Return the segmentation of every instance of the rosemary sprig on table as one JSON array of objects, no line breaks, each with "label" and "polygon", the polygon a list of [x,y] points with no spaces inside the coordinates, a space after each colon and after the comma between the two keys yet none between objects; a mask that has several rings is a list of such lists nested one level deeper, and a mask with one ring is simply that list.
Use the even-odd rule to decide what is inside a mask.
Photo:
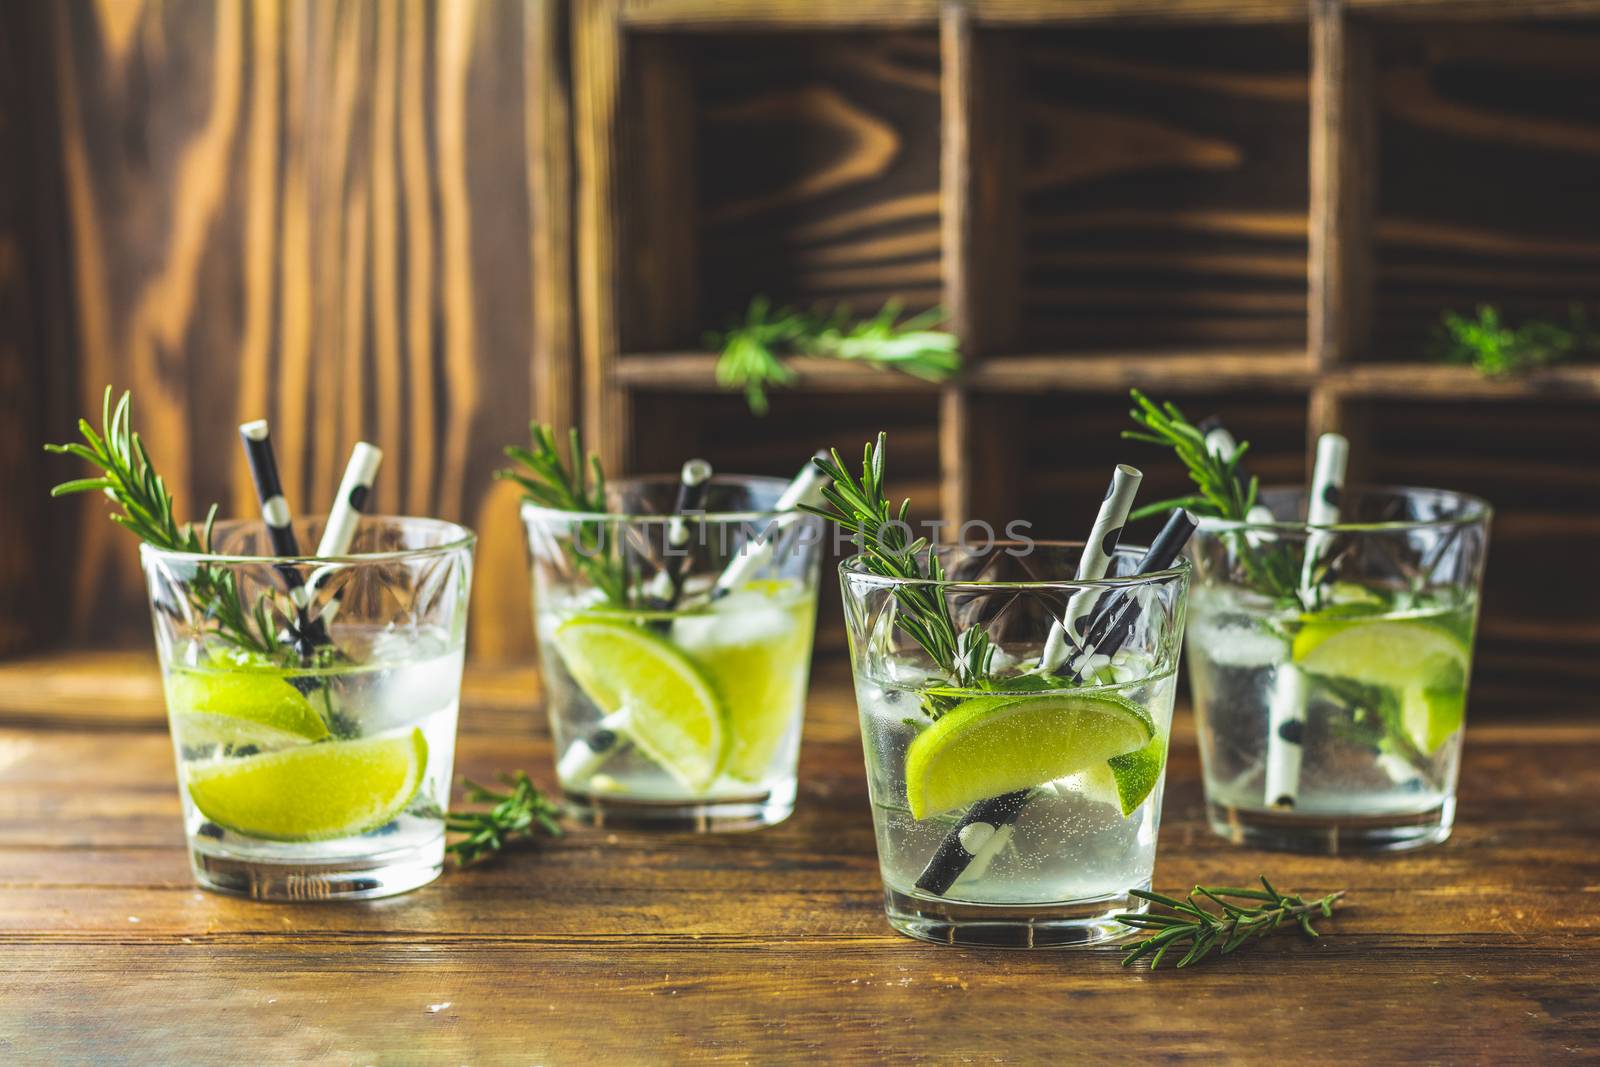
[{"label": "rosemary sprig on table", "polygon": [[[122,510],[108,516],[148,544],[164,550],[209,555],[218,505],[212,504],[198,533],[192,523],[178,523],[174,515],[174,498],[154,468],[139,434],[131,428],[131,393],[125,391],[113,409],[111,386],[105,388],[100,431],[83,418],[77,425],[83,442],[44,445],[47,452],[76,455],[101,470],[101,476],[71,480],[57,485],[50,491],[53,497],[100,491]],[[231,570],[200,565],[187,587],[191,601],[203,617],[215,621],[217,637],[245,651],[269,654],[281,652],[265,594],[247,607]]]},{"label": "rosemary sprig on table", "polygon": [[[537,422],[530,422],[530,447],[507,446],[504,453],[522,467],[496,470],[495,477],[514,481],[523,488],[525,500],[555,510],[595,513],[607,512],[604,471],[598,456],[590,452],[585,458],[580,432],[574,427],[569,434],[567,459],[561,458],[553,428]],[[568,555],[572,561],[613,604],[624,604],[627,586],[620,562],[615,556],[615,547],[606,543],[607,532],[599,521],[580,523],[572,530],[574,545]]]},{"label": "rosemary sprig on table", "polygon": [[1571,306],[1567,325],[1547,320],[1529,320],[1514,328],[1505,325],[1498,309],[1492,305],[1479,305],[1473,318],[1450,311],[1443,312],[1432,343],[1433,355],[1444,362],[1471,366],[1485,377],[1507,377],[1574,358],[1600,356],[1600,331],[1591,327],[1581,305]]},{"label": "rosemary sprig on table", "polygon": [[557,820],[560,809],[536,787],[524,771],[499,777],[510,789],[505,793],[463,778],[467,802],[494,804],[488,811],[472,812],[453,811],[445,817],[447,832],[466,835],[446,847],[463,867],[478,862],[501,850],[513,839],[537,836],[541,832],[554,838],[564,833]]},{"label": "rosemary sprig on table", "polygon": [[[926,538],[910,538],[907,499],[896,510],[883,490],[886,434],[880,432],[875,443],[865,445],[860,480],[852,476],[835,449],[829,459],[813,461],[832,481],[822,492],[828,508],[800,507],[832,521],[851,536],[860,551],[863,565],[874,574],[889,578],[939,582],[946,579],[942,563]],[[987,679],[995,650],[985,630],[976,626],[959,632],[945,599],[939,589],[907,584],[894,589],[896,607],[895,624],[923,648],[933,662],[959,686],[974,686]]]},{"label": "rosemary sprig on table", "polygon": [[[1345,895],[1343,890],[1309,902],[1299,895],[1282,894],[1262,875],[1260,889],[1197,886],[1183,901],[1139,889],[1132,894],[1169,910],[1163,912],[1123,913],[1115,916],[1117,921],[1131,928],[1156,931],[1138,942],[1122,961],[1126,967],[1148,956],[1151,969],[1156,969],[1168,952],[1177,946],[1189,946],[1176,965],[1179,969],[1200,962],[1214,950],[1228,955],[1253,938],[1264,938],[1287,923],[1297,926],[1307,937],[1320,937],[1312,924],[1316,918],[1332,917],[1335,904]],[[1207,910],[1196,899],[1197,895],[1218,906],[1220,912]]]},{"label": "rosemary sprig on table", "polygon": [[938,307],[900,321],[901,305],[890,300],[875,316],[851,323],[849,308],[841,305],[830,312],[805,312],[786,307],[774,311],[767,296],[754,297],[743,320],[722,333],[708,335],[707,344],[721,352],[716,368],[717,383],[725,389],[744,391],[751,412],[763,416],[768,410],[767,389],[792,384],[796,375],[785,359],[795,355],[859,362],[881,369],[893,369],[926,381],[943,382],[962,366],[958,340],[953,334],[933,329],[945,316]]}]

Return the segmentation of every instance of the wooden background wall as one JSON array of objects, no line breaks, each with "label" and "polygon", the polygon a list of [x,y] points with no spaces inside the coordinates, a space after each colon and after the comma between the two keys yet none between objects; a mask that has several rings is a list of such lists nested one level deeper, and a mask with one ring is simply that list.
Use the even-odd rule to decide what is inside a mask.
[{"label": "wooden background wall", "polygon": [[503,445],[524,438],[530,415],[566,423],[574,402],[568,377],[568,137],[562,79],[539,76],[566,53],[560,5],[523,1],[324,0],[66,0],[58,4],[5,5],[0,22],[0,381],[5,388],[0,583],[12,621],[0,638],[0,652],[45,644],[147,641],[147,611],[132,538],[105,520],[102,500],[46,501],[48,484],[78,472],[75,462],[38,456],[39,441],[68,439],[78,411],[98,411],[104,385],[133,389],[137,422],[184,515],[200,516],[211,499],[242,515],[255,507],[235,428],[242,419],[271,418],[289,499],[298,512],[325,511],[354,440],[371,439],[386,451],[375,503],[381,511],[435,515],[465,522],[481,533],[471,635],[473,654],[494,660],[525,656],[532,642],[514,486],[490,479]]}]

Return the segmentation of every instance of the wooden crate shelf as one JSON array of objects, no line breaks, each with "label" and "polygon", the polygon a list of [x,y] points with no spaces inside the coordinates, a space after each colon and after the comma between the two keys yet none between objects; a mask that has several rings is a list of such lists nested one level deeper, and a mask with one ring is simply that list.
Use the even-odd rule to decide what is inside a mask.
[{"label": "wooden crate shelf", "polygon": [[[1567,366],[1506,380],[1427,361],[1426,328],[1442,310],[1494,298],[1515,314],[1559,312],[1567,298],[1600,299],[1600,236],[1591,207],[1600,130],[1591,106],[1600,85],[1600,0],[984,0],[769,3],[702,0],[587,0],[578,4],[576,66],[585,419],[610,464],[656,461],[701,418],[735,438],[765,440],[766,428],[737,419],[738,398],[720,395],[703,332],[723,327],[757,291],[791,304],[841,298],[862,311],[887,296],[946,308],[968,363],[943,387],[854,366],[799,360],[794,386],[772,393],[782,439],[855,449],[880,410],[919,506],[950,520],[1027,516],[1057,535],[1073,532],[1098,500],[1103,468],[1127,454],[1118,440],[1128,387],[1176,398],[1196,417],[1217,411],[1257,444],[1256,465],[1267,480],[1300,480],[1309,439],[1329,428],[1350,434],[1368,475],[1482,491],[1497,504],[1497,552],[1483,620],[1487,683],[1508,692],[1516,673],[1564,663],[1558,684],[1588,676],[1574,657],[1593,634],[1564,595],[1503,558],[1543,543],[1573,552],[1600,533],[1600,472],[1573,457],[1600,444],[1581,428],[1600,402],[1600,366]],[[754,135],[739,116],[781,117],[782,131]],[[1493,456],[1493,426],[1521,435],[1522,446]],[[1149,462],[1151,492],[1173,473]]]}]

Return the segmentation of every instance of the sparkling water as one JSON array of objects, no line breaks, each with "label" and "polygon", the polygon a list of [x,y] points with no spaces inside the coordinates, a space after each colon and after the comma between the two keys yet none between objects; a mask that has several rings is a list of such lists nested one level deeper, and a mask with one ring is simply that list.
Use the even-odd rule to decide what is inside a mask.
[{"label": "sparkling water", "polygon": [[[685,597],[694,606],[673,612],[624,610],[608,607],[598,594],[565,601],[549,595],[540,598],[537,619],[541,659],[561,787],[571,802],[604,804],[614,810],[619,803],[671,806],[740,803],[792,806],[814,629],[815,595],[800,581],[763,579],[719,599],[707,600],[703,582],[690,585]],[[624,738],[601,757],[583,759],[610,711],[585,692],[558,647],[555,634],[567,621],[598,618],[639,627],[686,656],[710,682],[721,701],[727,748],[717,777],[703,788],[691,787]],[[634,707],[630,715],[652,715],[650,707]]]},{"label": "sparkling water", "polygon": [[[1432,748],[1420,729],[1395,717],[1409,687],[1363,685],[1363,679],[1307,672],[1295,663],[1294,640],[1312,618],[1300,610],[1233,587],[1201,586],[1192,591],[1186,645],[1208,800],[1222,808],[1300,818],[1409,816],[1438,811],[1454,795],[1461,740],[1460,724]],[[1348,587],[1336,591],[1357,606],[1382,602],[1385,606],[1337,620],[1342,629],[1397,623],[1396,656],[1406,657],[1405,634],[1447,634],[1460,642],[1463,656],[1469,656],[1475,607],[1470,597],[1422,599]],[[1266,794],[1273,701],[1283,699],[1284,672],[1298,672],[1306,699],[1300,738],[1300,764],[1292,806]],[[1444,692],[1445,699],[1465,701],[1465,676],[1456,693]]]},{"label": "sparkling water", "polygon": [[[445,813],[449,798],[463,657],[461,643],[435,631],[347,626],[339,628],[337,653],[326,666],[284,668],[254,664],[228,652],[174,656],[165,678],[185,824],[195,851],[205,859],[310,865],[374,858],[396,852],[436,865],[443,859]],[[415,793],[408,798],[389,798],[402,807],[379,825],[313,840],[271,839],[246,832],[202,811],[191,788],[193,780],[251,768],[250,759],[278,753],[378,739],[395,739],[395,752],[420,751],[411,741],[419,730],[427,755]],[[254,819],[295,824],[295,805],[303,805],[313,818],[321,803],[382,804],[384,798],[363,798],[369,771],[359,758],[344,764],[334,761],[336,781],[322,782],[337,794],[333,802],[318,787],[300,798],[259,792],[247,795],[247,813]],[[303,695],[316,719],[298,720],[299,734],[271,710],[285,703],[283,686]],[[328,732],[314,739],[302,736],[309,721]]]},{"label": "sparkling water", "polygon": [[[1122,814],[1115,788],[1103,765],[1037,787],[1012,826],[1001,829],[942,897],[926,893],[915,886],[942,842],[968,809],[960,809],[918,820],[909,812],[905,774],[907,752],[914,738],[932,723],[921,709],[918,686],[903,679],[875,680],[857,676],[857,694],[880,866],[885,886],[893,894],[938,905],[1073,905],[1126,900],[1129,889],[1150,886],[1166,763],[1148,797],[1128,816]],[[1169,736],[1176,672],[1115,685],[1071,689],[1070,694],[1114,696],[1143,708],[1155,723],[1155,735],[1164,741]]]}]

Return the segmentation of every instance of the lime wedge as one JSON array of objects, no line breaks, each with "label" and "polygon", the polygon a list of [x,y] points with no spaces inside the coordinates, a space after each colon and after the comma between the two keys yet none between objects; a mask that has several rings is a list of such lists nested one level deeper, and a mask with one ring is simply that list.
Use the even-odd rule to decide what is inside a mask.
[{"label": "lime wedge", "polygon": [[627,734],[647,755],[688,789],[699,791],[708,787],[721,771],[727,747],[725,713],[715,689],[700,668],[673,644],[645,629],[617,622],[579,617],[559,628],[553,638],[565,665],[585,694],[606,714],[625,710],[630,721]]},{"label": "lime wedge", "polygon": [[1164,765],[1165,747],[1163,739],[1156,736],[1145,746],[1135,751],[1112,757],[1105,762],[1085,769],[1072,777],[1066,784],[1067,788],[1102,803],[1117,807],[1125,818],[1133,813],[1152,793],[1159,780]]},{"label": "lime wedge", "polygon": [[907,800],[914,818],[921,819],[1008,792],[1036,787],[1147,746],[1156,735],[1150,715],[1134,704],[1112,696],[1067,694],[1038,697],[1007,695],[976,697],[955,707],[911,741],[906,760]]},{"label": "lime wedge", "polygon": [[1306,672],[1390,688],[1399,694],[1405,730],[1424,753],[1431,754],[1463,726],[1470,647],[1453,631],[1429,622],[1398,620],[1312,622],[1301,629],[1293,641],[1293,660]]},{"label": "lime wedge", "polygon": [[167,699],[179,740],[190,745],[208,742],[276,746],[299,741],[318,741],[330,736],[326,723],[305,696],[280,674],[248,671],[177,671],[167,677]]},{"label": "lime wedge", "polygon": [[741,781],[756,782],[765,778],[777,749],[788,736],[803,708],[814,624],[815,599],[802,596],[801,584],[793,581],[759,580],[748,583],[722,603],[728,606],[705,614],[680,617],[674,624],[673,641],[698,664],[716,689],[726,713],[729,749],[725,773]]},{"label": "lime wedge", "polygon": [[385,825],[406,808],[419,788],[427,764],[428,746],[420,728],[403,735],[304,745],[280,751],[193,766],[187,772],[189,794],[201,812],[216,824],[248,836],[279,841],[312,841],[354,835]]}]

